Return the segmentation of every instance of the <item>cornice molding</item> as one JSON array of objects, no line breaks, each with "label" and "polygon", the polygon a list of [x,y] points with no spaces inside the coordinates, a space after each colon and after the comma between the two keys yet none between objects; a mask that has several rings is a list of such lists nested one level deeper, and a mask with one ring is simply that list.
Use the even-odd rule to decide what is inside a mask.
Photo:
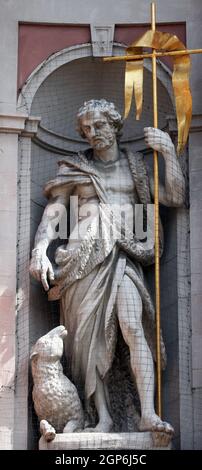
[{"label": "cornice molding", "polygon": [[16,134],[25,136],[30,137],[34,136],[37,132],[40,119],[39,117],[34,117],[26,115],[18,114],[0,114],[0,133],[12,134]]},{"label": "cornice molding", "polygon": [[4,133],[21,134],[21,133],[25,126],[25,122],[28,117],[27,115],[14,114],[10,115],[6,114],[0,114],[0,133]]},{"label": "cornice molding", "polygon": [[[202,132],[202,114],[193,114],[189,132],[189,133],[200,132]],[[175,116],[173,115],[167,117],[168,131],[170,132],[177,133],[177,120]]]}]

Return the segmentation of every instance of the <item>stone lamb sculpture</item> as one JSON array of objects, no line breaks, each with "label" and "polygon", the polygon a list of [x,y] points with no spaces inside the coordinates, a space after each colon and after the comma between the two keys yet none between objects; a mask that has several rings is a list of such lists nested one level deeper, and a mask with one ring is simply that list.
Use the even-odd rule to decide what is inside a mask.
[{"label": "stone lamb sculpture", "polygon": [[34,384],[32,396],[33,396],[34,406],[37,415],[40,421],[40,430],[46,440],[50,441],[54,439],[57,432],[61,432],[68,433],[82,430],[84,425],[83,409],[76,388],[63,373],[63,368],[60,362],[63,352],[63,340],[67,335],[67,331],[64,326],[58,326],[40,338],[32,348],[30,357],[31,361],[32,373]]}]

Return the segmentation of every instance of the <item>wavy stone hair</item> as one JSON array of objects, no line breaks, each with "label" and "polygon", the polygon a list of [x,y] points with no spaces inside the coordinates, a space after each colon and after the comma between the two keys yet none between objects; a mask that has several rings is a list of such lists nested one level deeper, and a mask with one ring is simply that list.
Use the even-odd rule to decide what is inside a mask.
[{"label": "wavy stone hair", "polygon": [[81,119],[86,113],[91,112],[98,110],[104,114],[107,118],[109,123],[115,128],[117,136],[117,139],[120,139],[121,135],[121,129],[123,125],[123,120],[120,113],[118,111],[113,103],[103,99],[97,100],[93,99],[83,103],[85,104],[78,110],[77,117],[77,130],[81,137],[85,139],[85,136],[82,130],[81,125]]}]

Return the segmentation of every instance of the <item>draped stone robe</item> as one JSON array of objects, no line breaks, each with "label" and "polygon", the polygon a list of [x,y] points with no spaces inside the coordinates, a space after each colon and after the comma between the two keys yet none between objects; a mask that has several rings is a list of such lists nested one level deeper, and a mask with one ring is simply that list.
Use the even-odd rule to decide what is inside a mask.
[{"label": "draped stone robe", "polygon": [[[149,246],[136,238],[128,227],[122,234],[122,228],[118,219],[115,214],[113,224],[115,220],[116,236],[97,237],[97,226],[94,220],[89,221],[85,235],[79,243],[71,249],[71,241],[57,249],[55,257],[55,284],[49,291],[49,300],[60,299],[61,311],[61,323],[67,327],[68,333],[66,348],[67,361],[71,369],[71,374],[75,384],[84,389],[86,404],[96,389],[96,372],[98,371],[101,378],[105,378],[113,362],[117,333],[117,326],[116,303],[117,292],[124,275],[129,276],[140,293],[143,306],[143,324],[146,338],[155,360],[155,332],[154,307],[144,279],[142,266],[154,264],[154,246]],[[45,188],[45,194],[49,199],[53,188],[65,190],[69,197],[80,187],[91,184],[93,188],[98,202],[99,218],[102,223],[102,228],[108,235],[111,222],[111,212],[108,206],[109,202],[104,181],[93,163],[93,153],[89,150],[76,156],[68,156],[59,163],[59,170],[56,178],[48,183]],[[136,203],[142,203],[146,214],[146,205],[152,203],[147,172],[141,153],[134,154],[122,149],[124,158],[128,159],[129,168],[133,179],[136,196]],[[162,365],[165,365],[165,352],[163,342],[161,340],[162,358]],[[162,230],[160,230],[160,255],[163,249],[163,239]],[[147,233],[154,228],[147,226]]]}]

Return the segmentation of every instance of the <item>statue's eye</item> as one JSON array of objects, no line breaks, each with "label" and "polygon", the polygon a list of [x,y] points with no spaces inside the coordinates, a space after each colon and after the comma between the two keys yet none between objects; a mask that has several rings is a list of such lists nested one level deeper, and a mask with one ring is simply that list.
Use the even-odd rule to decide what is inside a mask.
[{"label": "statue's eye", "polygon": [[84,126],[83,128],[85,132],[89,132],[90,130],[90,126]]},{"label": "statue's eye", "polygon": [[103,127],[105,124],[104,122],[98,122],[97,121],[96,126],[98,129]]}]

